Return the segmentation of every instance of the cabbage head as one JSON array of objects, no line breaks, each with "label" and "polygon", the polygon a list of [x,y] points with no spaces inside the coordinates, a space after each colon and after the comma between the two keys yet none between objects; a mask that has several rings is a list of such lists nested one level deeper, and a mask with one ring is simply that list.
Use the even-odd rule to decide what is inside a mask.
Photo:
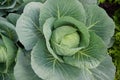
[{"label": "cabbage head", "polygon": [[[20,17],[17,22],[16,31],[18,35],[20,41],[24,46],[26,51],[32,51],[28,54],[29,53],[25,53],[28,55],[30,55],[28,60],[26,56],[24,51],[20,50],[18,54],[20,55],[17,59],[17,63],[14,70],[14,74],[16,79],[19,80],[114,80],[115,68],[112,62],[112,61],[111,57],[107,54],[107,49],[109,46],[111,38],[113,35],[115,26],[113,21],[107,14],[104,10],[97,5],[97,0],[95,4],[95,0],[90,0],[94,2],[90,2],[89,0],[82,1],[84,0],[48,0],[44,3],[36,2],[32,2],[26,5],[24,9],[23,13]],[[26,63],[21,60],[20,57],[25,59]],[[32,76],[36,76],[32,78],[31,79]],[[27,63],[26,58],[28,61]]]}]

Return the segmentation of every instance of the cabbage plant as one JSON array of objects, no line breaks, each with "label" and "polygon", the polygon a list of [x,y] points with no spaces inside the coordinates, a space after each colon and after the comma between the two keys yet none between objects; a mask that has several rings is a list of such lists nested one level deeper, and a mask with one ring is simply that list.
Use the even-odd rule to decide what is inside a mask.
[{"label": "cabbage plant", "polygon": [[18,12],[19,11],[20,13],[20,10],[22,7],[23,6],[22,3],[19,2],[22,0],[0,0],[0,16],[7,16],[7,14],[11,12],[16,12],[14,11]]},{"label": "cabbage plant", "polygon": [[16,0],[0,0],[0,9],[9,9],[14,7],[16,3]]},{"label": "cabbage plant", "polygon": [[[24,51],[20,49],[18,52],[17,63],[14,69],[14,73],[16,80],[114,80],[115,70],[111,57],[107,54],[107,49],[109,46],[111,38],[113,35],[115,26],[113,20],[108,16],[104,10],[97,5],[97,1],[91,2],[80,0],[48,0],[44,3],[36,2],[32,2],[30,3],[25,7],[23,12],[17,22],[16,29],[20,42],[24,45],[25,49],[25,51]],[[22,61],[24,60],[25,62]]]},{"label": "cabbage plant", "polygon": [[16,0],[0,0],[0,16],[2,16],[6,14],[6,10],[5,12],[4,10],[13,8],[16,4]]},{"label": "cabbage plant", "polygon": [[13,42],[13,41],[10,40],[10,39],[3,35],[0,35],[1,39],[0,37],[0,80],[15,80],[13,73],[14,63],[16,55],[17,48]]},{"label": "cabbage plant", "polygon": [[8,21],[7,19],[0,17],[0,80],[15,80],[13,73],[13,71],[15,63],[15,59],[17,51],[17,45],[16,47],[15,42],[17,38],[17,36],[15,30],[15,26]]},{"label": "cabbage plant", "polygon": [[0,16],[6,16],[7,14],[12,12],[13,13],[17,13],[21,14],[25,5],[30,2],[42,2],[43,3],[47,0],[0,0]]}]

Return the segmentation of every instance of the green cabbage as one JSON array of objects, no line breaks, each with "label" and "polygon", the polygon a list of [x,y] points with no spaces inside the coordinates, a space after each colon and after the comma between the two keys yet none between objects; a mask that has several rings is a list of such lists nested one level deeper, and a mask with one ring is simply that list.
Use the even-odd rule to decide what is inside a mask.
[{"label": "green cabbage", "polygon": [[[113,65],[111,57],[107,54],[107,49],[109,46],[112,35],[113,37],[115,25],[112,19],[108,16],[104,10],[99,7],[95,1],[91,2],[88,0],[88,2],[89,3],[85,3],[87,0],[84,1],[80,0],[48,0],[43,4],[39,2],[32,2],[26,5],[24,9],[23,13],[20,17],[17,22],[16,29],[20,42],[24,45],[25,49],[25,50],[30,51],[28,58],[29,58],[27,63],[23,62],[20,58],[26,59],[27,53],[21,50],[20,50],[18,54],[21,55],[17,59],[18,61],[15,67],[14,73],[16,80],[49,80],[114,80],[115,72],[115,66]],[[35,76],[35,78],[31,78],[31,75]]]},{"label": "green cabbage", "polygon": [[7,20],[7,19],[0,17],[0,80],[15,80],[13,73],[15,59],[17,50],[17,45],[16,47],[15,43],[17,39],[17,36],[14,28],[15,28],[13,24],[12,24],[8,21]]}]

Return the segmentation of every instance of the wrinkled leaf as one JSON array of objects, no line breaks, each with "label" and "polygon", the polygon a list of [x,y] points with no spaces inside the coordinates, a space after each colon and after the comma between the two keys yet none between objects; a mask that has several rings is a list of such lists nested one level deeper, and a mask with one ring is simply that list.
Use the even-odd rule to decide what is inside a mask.
[{"label": "wrinkled leaf", "polygon": [[[93,73],[93,75],[96,79],[97,80],[114,80],[115,74],[115,67],[112,61],[112,58],[109,56],[107,56],[103,62],[97,67],[93,69],[89,70]],[[100,76],[101,76],[101,77],[100,78]]]},{"label": "wrinkled leaf", "polygon": [[39,27],[39,18],[40,8],[42,4],[38,2],[32,2],[28,4],[27,4],[22,15],[20,17],[17,22],[16,29],[16,31],[18,35],[20,42],[24,45],[25,49],[29,50],[33,48],[33,47],[36,43],[39,38],[40,35],[41,37],[41,31]]},{"label": "wrinkled leaf", "polygon": [[102,38],[106,45],[107,47],[109,45],[112,35],[113,37],[115,25],[113,21],[102,8],[99,7],[94,5],[89,5],[91,6],[87,6],[85,7],[86,11],[87,19],[86,24],[90,31],[91,29],[93,31]]},{"label": "wrinkled leaf", "polygon": [[85,16],[85,11],[81,3],[77,0],[68,0],[70,1],[66,0],[47,0],[44,4],[42,8],[41,7],[40,22],[41,27],[43,27],[43,25],[48,18],[53,17],[57,18],[58,19],[61,17],[68,16],[72,17],[82,22],[85,22],[86,17]]}]

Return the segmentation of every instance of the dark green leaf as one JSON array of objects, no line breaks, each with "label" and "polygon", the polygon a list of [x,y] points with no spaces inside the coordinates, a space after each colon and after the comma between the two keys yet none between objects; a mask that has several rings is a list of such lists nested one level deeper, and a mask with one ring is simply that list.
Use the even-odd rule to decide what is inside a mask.
[{"label": "dark green leaf", "polygon": [[0,17],[0,33],[1,33],[5,35],[11,39],[12,40],[17,41],[17,35],[15,30],[15,26],[9,22],[4,18]]},{"label": "dark green leaf", "polygon": [[0,9],[9,9],[13,8],[16,4],[16,0],[3,0],[5,1],[0,1]]},{"label": "dark green leaf", "polygon": [[11,22],[15,27],[16,25],[16,23],[18,19],[20,16],[19,14],[11,13],[7,16],[7,20]]}]

